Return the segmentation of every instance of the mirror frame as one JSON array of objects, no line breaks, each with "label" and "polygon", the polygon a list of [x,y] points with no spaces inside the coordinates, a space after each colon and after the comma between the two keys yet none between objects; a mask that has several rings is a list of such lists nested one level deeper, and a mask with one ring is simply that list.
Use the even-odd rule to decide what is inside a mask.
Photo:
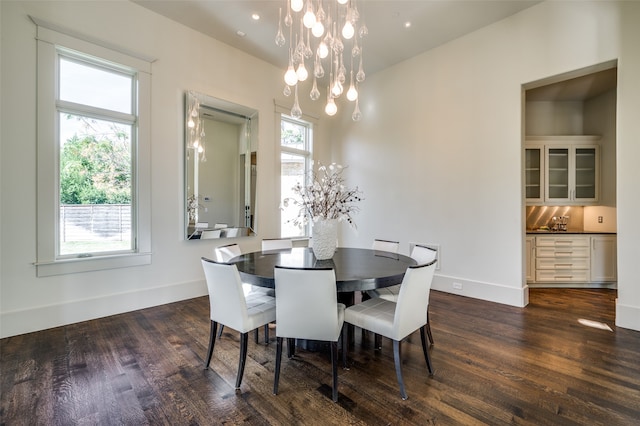
[{"label": "mirror frame", "polygon": [[[184,208],[185,240],[199,240],[204,230],[215,231],[205,234],[213,234],[215,238],[231,238],[256,235],[255,214],[258,138],[258,110],[192,91],[185,93],[184,118]],[[206,144],[204,154],[197,153],[192,143],[198,139],[199,128],[205,115],[209,119],[226,123],[241,124],[241,133],[238,140],[239,168],[238,175],[231,180],[239,183],[231,190],[237,193],[238,212],[237,223],[230,223],[225,228],[213,223],[199,222],[200,212],[204,207],[201,202],[209,202],[210,198],[198,199],[203,195],[193,196],[198,183],[195,178],[199,164],[205,164],[199,156],[203,154],[206,158]],[[189,187],[192,180],[194,188]],[[207,139],[209,135],[205,135],[205,145]]]}]

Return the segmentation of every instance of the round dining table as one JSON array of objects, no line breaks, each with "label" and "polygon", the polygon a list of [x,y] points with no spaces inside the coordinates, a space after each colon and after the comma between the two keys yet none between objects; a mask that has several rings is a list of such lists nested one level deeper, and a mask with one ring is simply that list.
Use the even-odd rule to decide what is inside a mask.
[{"label": "round dining table", "polygon": [[311,248],[300,247],[298,248],[251,252],[233,258],[229,261],[236,265],[241,276],[243,282],[263,287],[275,288],[274,277],[274,269],[275,265],[302,268],[322,268],[331,267],[335,270],[337,291],[341,293],[370,290],[400,284],[408,267],[418,263],[410,257],[400,254],[370,249],[341,247],[337,248],[332,258],[328,260],[320,260],[316,259]]}]

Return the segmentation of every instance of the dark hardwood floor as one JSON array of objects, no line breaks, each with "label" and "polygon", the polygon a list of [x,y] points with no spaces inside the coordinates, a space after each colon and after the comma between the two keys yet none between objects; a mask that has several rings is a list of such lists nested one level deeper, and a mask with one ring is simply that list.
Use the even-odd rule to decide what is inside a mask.
[{"label": "dark hardwood floor", "polygon": [[[433,291],[430,312],[435,343],[430,352],[435,371],[434,377],[428,377],[417,332],[403,346],[403,367],[409,400],[402,401],[398,392],[391,342],[384,340],[381,351],[372,350],[373,337],[356,333],[354,346],[349,351],[350,370],[339,370],[339,403],[332,403],[330,364],[327,354],[299,350],[294,360],[283,359],[278,396],[272,395],[275,343],[257,345],[250,339],[248,359],[240,394],[234,391],[239,348],[238,333],[227,328],[216,346],[210,371],[203,368],[209,333],[208,299],[204,297],[0,340],[0,423],[4,425],[145,425],[273,424],[462,425],[484,424],[571,425],[640,425],[640,333],[614,327],[614,290],[585,290],[531,289],[529,306],[521,309]],[[612,331],[580,324],[579,319],[608,324]]]}]

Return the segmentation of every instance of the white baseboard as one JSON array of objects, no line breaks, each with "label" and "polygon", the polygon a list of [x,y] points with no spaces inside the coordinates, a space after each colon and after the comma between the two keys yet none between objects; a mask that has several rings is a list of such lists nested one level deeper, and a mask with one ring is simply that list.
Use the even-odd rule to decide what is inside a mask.
[{"label": "white baseboard", "polygon": [[616,299],[616,318],[615,322],[616,326],[633,330],[640,331],[640,307],[626,305],[620,304],[618,299]]},{"label": "white baseboard", "polygon": [[161,287],[142,289],[130,292],[109,295],[102,297],[80,300],[10,312],[3,312],[0,316],[0,338],[33,332],[56,327],[151,307],[206,295],[207,291],[205,280],[199,280],[190,282],[179,283]]},{"label": "white baseboard", "polygon": [[432,284],[432,289],[445,292],[498,303],[519,307],[523,307],[527,305],[529,301],[529,290],[528,286],[517,288],[497,284],[474,281],[439,275],[435,275]]}]

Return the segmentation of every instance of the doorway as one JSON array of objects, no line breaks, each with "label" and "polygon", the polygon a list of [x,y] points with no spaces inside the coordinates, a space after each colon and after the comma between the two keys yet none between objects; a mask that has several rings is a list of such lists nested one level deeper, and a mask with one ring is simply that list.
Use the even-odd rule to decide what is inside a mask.
[{"label": "doorway", "polygon": [[[617,288],[615,272],[617,243],[616,198],[616,117],[617,61],[604,63],[523,85],[523,141],[525,186],[523,199],[525,204],[526,279],[528,287],[591,288]],[[563,235],[576,235],[584,253],[569,261],[555,262],[540,258],[541,249],[536,247],[536,237],[545,235],[554,236]],[[588,200],[580,200],[575,194],[583,190],[589,182],[579,181],[587,176],[595,186],[596,196]],[[601,242],[592,238],[602,235],[608,237],[606,251],[593,253],[594,247]],[[593,166],[584,166],[584,147],[596,146],[589,152]],[[552,193],[563,190],[562,185],[566,185],[567,199],[554,199]],[[598,267],[604,265],[610,268],[613,264],[613,274],[603,275]],[[566,165],[557,166],[558,156],[566,154]],[[560,220],[565,222],[564,228],[552,228]],[[557,274],[549,270],[556,267],[566,269]],[[558,173],[566,177],[566,182],[558,178]],[[544,237],[545,245],[550,238]],[[565,272],[573,267],[575,271]]]}]

